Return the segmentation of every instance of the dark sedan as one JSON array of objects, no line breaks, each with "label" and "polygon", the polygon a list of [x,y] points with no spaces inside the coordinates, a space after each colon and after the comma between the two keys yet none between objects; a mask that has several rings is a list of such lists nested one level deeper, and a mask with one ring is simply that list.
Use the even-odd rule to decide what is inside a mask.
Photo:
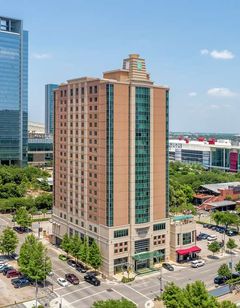
[{"label": "dark sedan", "polygon": [[70,266],[75,268],[77,263],[75,263],[77,262],[71,259],[69,259],[68,261],[67,259],[67,264]]},{"label": "dark sedan", "polygon": [[82,273],[86,273],[86,269],[84,265],[80,263],[77,263],[76,266],[76,270]]},{"label": "dark sedan", "polygon": [[95,275],[90,275],[88,274],[84,276],[84,280],[89,283],[95,286],[100,286],[101,282],[100,281]]},{"label": "dark sedan", "polygon": [[174,271],[174,267],[170,264],[168,263],[164,263],[163,262],[162,267],[170,271]]},{"label": "dark sedan", "polygon": [[69,282],[74,285],[78,285],[79,284],[79,280],[77,276],[73,274],[68,273],[70,274],[65,274],[65,279]]}]

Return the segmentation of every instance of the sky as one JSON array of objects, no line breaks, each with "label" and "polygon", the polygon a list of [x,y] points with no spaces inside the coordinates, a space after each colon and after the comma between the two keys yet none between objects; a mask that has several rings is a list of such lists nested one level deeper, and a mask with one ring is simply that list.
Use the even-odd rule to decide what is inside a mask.
[{"label": "sky", "polygon": [[29,120],[40,122],[44,123],[44,85],[48,83],[61,83],[67,80],[83,76],[101,77],[103,71],[120,68],[122,64],[122,59],[127,58],[130,53],[137,53],[146,59],[147,70],[151,75],[151,79],[158,84],[170,86],[170,131],[209,132],[227,132],[240,133],[239,109],[240,103],[240,46],[239,42],[240,32],[240,1],[236,0],[164,0],[45,0],[0,0],[0,15],[24,19],[24,29],[29,30]]}]

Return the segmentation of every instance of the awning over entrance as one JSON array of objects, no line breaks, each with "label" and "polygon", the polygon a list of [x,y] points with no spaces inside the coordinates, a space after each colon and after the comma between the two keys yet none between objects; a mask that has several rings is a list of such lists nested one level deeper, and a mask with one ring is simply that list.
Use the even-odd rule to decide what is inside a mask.
[{"label": "awning over entrance", "polygon": [[175,251],[180,255],[185,255],[191,253],[197,253],[201,251],[201,247],[200,249],[198,246],[194,246],[187,249],[183,249],[177,250]]},{"label": "awning over entrance", "polygon": [[158,251],[155,251],[151,252],[142,252],[144,253],[135,254],[132,258],[137,261],[142,261],[146,260],[151,259],[154,257],[163,257],[163,253],[162,253]]}]

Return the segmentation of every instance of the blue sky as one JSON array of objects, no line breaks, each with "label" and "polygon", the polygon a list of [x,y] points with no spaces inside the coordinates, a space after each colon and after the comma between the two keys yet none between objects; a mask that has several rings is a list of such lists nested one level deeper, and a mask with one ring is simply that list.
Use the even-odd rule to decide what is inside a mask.
[{"label": "blue sky", "polygon": [[43,0],[39,1],[27,0],[0,0],[0,15],[24,19],[24,28],[29,31],[29,120],[44,122],[44,84],[49,83],[60,83],[68,79],[87,75],[100,77],[103,71],[121,67],[123,58],[127,57],[129,53],[138,53],[146,59],[147,68],[153,80],[157,83],[170,86],[170,129],[175,131],[234,132],[240,132],[239,110],[240,98],[240,46],[239,42],[240,32],[240,0],[203,0],[199,1],[189,0],[83,0]]}]

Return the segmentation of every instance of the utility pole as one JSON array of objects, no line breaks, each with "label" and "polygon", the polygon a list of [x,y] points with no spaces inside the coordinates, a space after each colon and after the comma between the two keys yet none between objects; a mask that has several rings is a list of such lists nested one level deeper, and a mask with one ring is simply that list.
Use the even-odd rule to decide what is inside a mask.
[{"label": "utility pole", "polygon": [[38,288],[37,277],[36,279],[36,284],[35,297],[35,307],[37,308],[38,306]]}]

